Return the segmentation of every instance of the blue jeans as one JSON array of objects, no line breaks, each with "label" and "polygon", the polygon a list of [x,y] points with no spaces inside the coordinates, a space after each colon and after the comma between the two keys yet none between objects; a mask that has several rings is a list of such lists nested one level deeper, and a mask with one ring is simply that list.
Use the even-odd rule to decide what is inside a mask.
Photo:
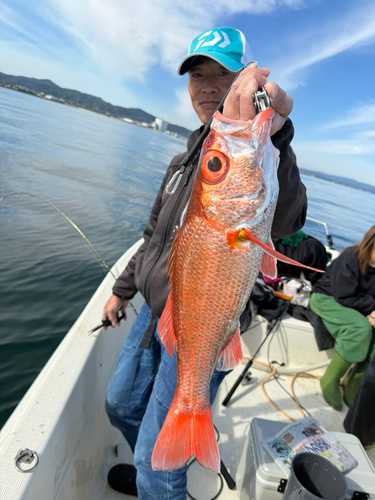
[{"label": "blue jeans", "polygon": [[[145,302],[125,342],[118,362],[115,376],[110,384],[107,394],[106,409],[111,423],[121,431],[134,452],[134,461],[137,472],[137,480],[138,498],[145,500],[151,499],[186,500],[186,466],[180,469],[168,472],[158,471],[153,471],[151,467],[151,457],[156,440],[161,429],[173,398],[177,382],[177,372],[176,353],[169,357],[155,332],[149,349],[144,349],[139,346],[151,319],[151,311]],[[212,405],[220,384],[228,372],[214,370],[210,387],[210,399]]]}]

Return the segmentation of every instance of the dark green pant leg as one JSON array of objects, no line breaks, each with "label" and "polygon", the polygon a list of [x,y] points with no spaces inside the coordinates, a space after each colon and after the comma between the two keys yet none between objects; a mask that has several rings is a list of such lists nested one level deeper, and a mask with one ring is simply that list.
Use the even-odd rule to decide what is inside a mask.
[{"label": "dark green pant leg", "polygon": [[350,363],[354,363],[361,362],[375,353],[375,349],[373,337],[373,329],[367,318],[354,309],[343,306],[332,297],[317,293],[313,293],[309,303],[311,310],[320,316],[329,333],[335,338],[336,342],[335,348],[338,354],[345,360]]}]

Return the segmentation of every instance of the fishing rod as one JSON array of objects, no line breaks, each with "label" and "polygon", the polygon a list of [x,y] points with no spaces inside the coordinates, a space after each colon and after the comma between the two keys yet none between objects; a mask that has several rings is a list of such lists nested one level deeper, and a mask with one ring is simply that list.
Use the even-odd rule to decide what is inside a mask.
[{"label": "fishing rod", "polygon": [[238,387],[242,381],[246,376],[248,371],[252,365],[257,355],[261,348],[272,332],[276,330],[280,323],[280,319],[276,319],[272,322],[268,323],[266,331],[266,335],[259,346],[254,355],[247,363],[243,371],[234,384],[221,404],[226,407],[231,398]]},{"label": "fishing rod", "polygon": [[[222,99],[211,118],[187,155],[182,161],[176,173],[172,177],[166,187],[166,193],[170,195],[173,194],[176,190],[187,167],[196,154],[201,148],[204,141],[209,134],[214,114],[218,111],[222,113],[225,101],[234,83],[238,78],[244,69],[253,64],[259,65],[257,61],[249,61],[235,77],[231,85]],[[263,87],[253,95],[254,106],[257,114],[271,105],[271,100],[266,89]],[[188,178],[190,177],[190,171]]]},{"label": "fishing rod", "polygon": [[[98,259],[101,265],[104,269],[106,273],[110,273],[115,280],[117,279],[107,264],[102,256],[99,252],[87,237],[75,223],[61,210],[50,202],[43,198],[37,195],[31,193],[25,192],[14,192],[0,198],[0,203],[6,199],[18,195],[23,195],[32,197],[38,199],[52,208],[68,222],[78,233],[84,240],[88,245]],[[135,314],[138,315],[137,311],[131,302],[129,300],[129,305]]]}]

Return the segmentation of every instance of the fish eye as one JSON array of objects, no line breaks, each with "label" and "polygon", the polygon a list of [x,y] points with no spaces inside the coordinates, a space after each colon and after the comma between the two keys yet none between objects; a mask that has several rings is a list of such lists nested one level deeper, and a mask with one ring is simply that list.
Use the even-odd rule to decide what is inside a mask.
[{"label": "fish eye", "polygon": [[229,160],[227,156],[221,152],[216,150],[209,150],[205,155],[202,160],[201,168],[201,172],[204,182],[208,184],[216,184],[222,181],[226,176],[229,170]]},{"label": "fish eye", "polygon": [[207,163],[207,167],[209,171],[214,172],[219,172],[222,168],[223,166],[221,160],[216,156],[212,156]]}]

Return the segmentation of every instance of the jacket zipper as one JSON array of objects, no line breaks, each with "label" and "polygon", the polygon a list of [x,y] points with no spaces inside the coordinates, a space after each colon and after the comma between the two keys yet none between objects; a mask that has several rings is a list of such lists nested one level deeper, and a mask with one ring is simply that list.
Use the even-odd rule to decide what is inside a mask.
[{"label": "jacket zipper", "polygon": [[161,255],[165,245],[167,237],[169,233],[175,217],[177,211],[179,207],[183,197],[184,192],[189,180],[195,164],[197,157],[195,157],[191,165],[191,168],[186,169],[186,179],[180,191],[177,199],[174,205],[163,236],[163,241],[158,254],[146,278],[144,287],[145,293],[146,302],[150,305],[150,289],[149,284],[151,275]]}]

